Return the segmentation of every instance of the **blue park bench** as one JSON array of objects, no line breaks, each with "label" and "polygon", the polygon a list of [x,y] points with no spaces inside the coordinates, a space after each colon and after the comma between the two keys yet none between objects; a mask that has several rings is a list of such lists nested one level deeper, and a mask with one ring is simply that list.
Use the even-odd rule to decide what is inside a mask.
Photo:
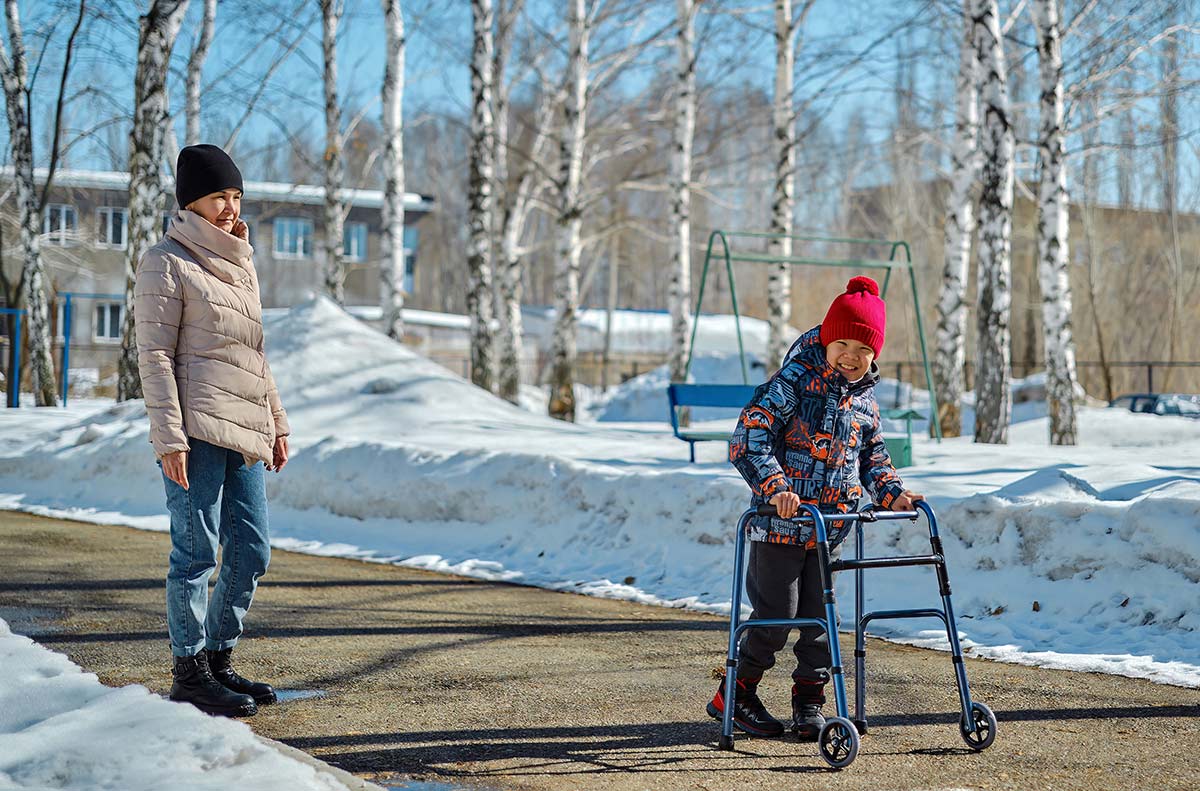
[{"label": "blue park bench", "polygon": [[[689,444],[690,463],[695,463],[695,443],[707,441],[728,441],[732,431],[704,431],[681,428],[679,424],[679,407],[705,407],[743,409],[753,396],[756,386],[749,385],[693,384],[669,384],[667,393],[670,406],[670,417],[674,436]],[[881,410],[882,417],[895,420],[904,420],[906,425],[906,436],[884,436],[884,442],[895,467],[912,466],[912,420],[925,417],[912,409]]]}]

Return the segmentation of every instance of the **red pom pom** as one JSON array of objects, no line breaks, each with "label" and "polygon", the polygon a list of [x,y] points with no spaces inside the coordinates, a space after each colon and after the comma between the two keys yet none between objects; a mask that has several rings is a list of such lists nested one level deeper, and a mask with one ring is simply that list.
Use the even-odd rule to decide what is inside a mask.
[{"label": "red pom pom", "polygon": [[866,276],[856,276],[849,281],[846,288],[846,292],[851,294],[855,293],[866,292],[875,296],[879,296],[879,287],[876,281]]}]

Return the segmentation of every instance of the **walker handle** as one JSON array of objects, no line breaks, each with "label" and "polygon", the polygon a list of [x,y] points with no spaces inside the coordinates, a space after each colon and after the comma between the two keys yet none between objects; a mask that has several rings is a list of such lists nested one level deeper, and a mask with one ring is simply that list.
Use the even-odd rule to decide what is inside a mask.
[{"label": "walker handle", "polygon": [[763,516],[774,517],[778,515],[776,506],[768,503],[757,505],[756,510],[756,515]]}]

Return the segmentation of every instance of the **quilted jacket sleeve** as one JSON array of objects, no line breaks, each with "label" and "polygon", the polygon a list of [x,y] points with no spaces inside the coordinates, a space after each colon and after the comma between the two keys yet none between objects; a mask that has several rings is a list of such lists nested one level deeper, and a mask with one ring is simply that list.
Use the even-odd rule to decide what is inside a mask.
[{"label": "quilted jacket sleeve", "polygon": [[150,422],[150,440],[159,458],[170,453],[189,450],[189,443],[184,427],[175,373],[175,358],[183,307],[183,293],[169,256],[152,248],[143,257],[138,267],[134,291],[134,310],[139,369],[144,397]]},{"label": "quilted jacket sleeve", "polygon": [[886,509],[891,507],[893,502],[905,489],[903,482],[893,466],[882,436],[881,419],[877,402],[871,399],[872,415],[871,425],[863,429],[863,442],[859,458],[860,478],[875,503]]},{"label": "quilted jacket sleeve", "polygon": [[780,492],[788,490],[790,484],[775,455],[785,429],[795,412],[803,380],[809,375],[807,369],[798,361],[790,361],[769,380],[757,388],[749,404],[743,409],[730,442],[730,461],[750,486],[753,492],[765,500]]},{"label": "quilted jacket sleeve", "polygon": [[275,381],[268,361],[266,368],[266,373],[268,390],[267,394],[269,407],[273,417],[275,437],[289,436],[291,432],[287,416],[281,401]]}]

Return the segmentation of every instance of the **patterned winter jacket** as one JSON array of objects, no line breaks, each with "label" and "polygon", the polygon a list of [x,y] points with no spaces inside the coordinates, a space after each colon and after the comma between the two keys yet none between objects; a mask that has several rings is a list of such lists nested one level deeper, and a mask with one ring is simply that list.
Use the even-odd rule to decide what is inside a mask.
[{"label": "patterned winter jacket", "polygon": [[[751,507],[763,504],[776,493],[791,490],[805,503],[817,505],[823,513],[842,513],[857,506],[865,487],[878,505],[887,509],[904,488],[882,440],[880,413],[873,392],[879,377],[875,364],[864,378],[853,384],[827,363],[819,326],[801,335],[785,356],[783,367],[758,388],[740,417],[729,446],[730,460],[752,489]],[[750,524],[750,540],[816,547],[815,529],[785,520],[767,517],[754,517]],[[849,534],[850,524],[827,521],[831,546],[836,546]]]}]

